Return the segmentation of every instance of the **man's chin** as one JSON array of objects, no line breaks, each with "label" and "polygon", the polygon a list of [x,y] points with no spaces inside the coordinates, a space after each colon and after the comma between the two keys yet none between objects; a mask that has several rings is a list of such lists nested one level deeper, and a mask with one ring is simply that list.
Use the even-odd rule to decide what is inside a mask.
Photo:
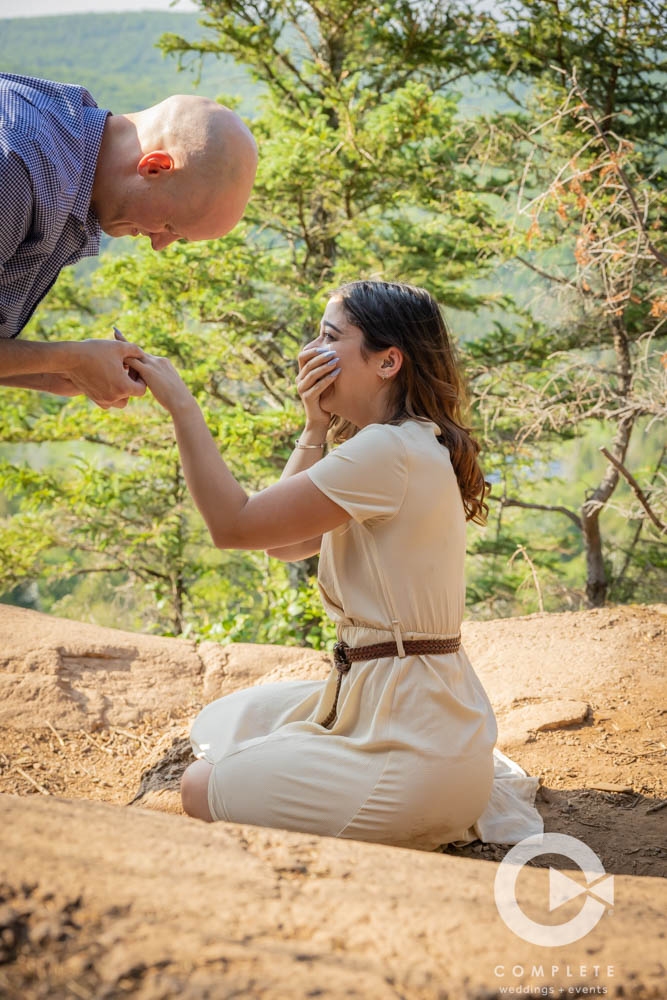
[{"label": "man's chin", "polygon": [[118,238],[132,235],[132,227],[130,227],[125,223],[101,222],[103,221],[98,220],[102,232],[113,238]]}]

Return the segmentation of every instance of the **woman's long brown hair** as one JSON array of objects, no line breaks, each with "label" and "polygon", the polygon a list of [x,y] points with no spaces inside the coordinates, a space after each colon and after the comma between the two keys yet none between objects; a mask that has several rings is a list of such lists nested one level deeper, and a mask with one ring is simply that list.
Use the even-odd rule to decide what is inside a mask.
[{"label": "woman's long brown hair", "polygon": [[[407,284],[376,281],[356,281],[341,286],[332,296],[340,299],[351,323],[362,331],[361,353],[364,359],[391,346],[399,348],[403,355],[403,363],[398,373],[391,379],[388,424],[399,424],[409,418],[423,418],[433,420],[440,429],[439,439],[448,449],[461,494],[466,518],[482,525],[486,523],[488,508],[485,498],[491,487],[485,480],[477,459],[481,447],[463,421],[468,405],[466,389],[459,362],[444,320],[437,303],[425,289]],[[360,428],[336,415],[331,422],[327,436],[329,444],[339,443],[352,437]]]}]

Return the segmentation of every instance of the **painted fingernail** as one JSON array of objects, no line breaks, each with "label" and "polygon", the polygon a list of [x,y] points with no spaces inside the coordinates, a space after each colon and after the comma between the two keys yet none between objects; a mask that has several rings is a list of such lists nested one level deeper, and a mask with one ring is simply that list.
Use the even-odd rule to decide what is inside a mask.
[{"label": "painted fingernail", "polygon": [[318,348],[316,349],[317,353],[319,353],[323,355],[334,354],[335,350],[322,347],[324,348]]},{"label": "painted fingernail", "polygon": [[327,365],[336,364],[340,362],[340,358],[335,357],[333,358],[332,358],[326,362]]},{"label": "painted fingernail", "polygon": [[331,374],[331,376],[336,375],[339,373],[340,373],[341,369],[339,366],[338,368],[334,370]]}]

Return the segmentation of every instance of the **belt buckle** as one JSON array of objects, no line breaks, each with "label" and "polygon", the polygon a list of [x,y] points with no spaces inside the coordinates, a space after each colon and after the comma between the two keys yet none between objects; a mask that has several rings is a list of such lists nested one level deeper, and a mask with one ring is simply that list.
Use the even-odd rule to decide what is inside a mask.
[{"label": "belt buckle", "polygon": [[341,640],[336,642],[333,649],[334,664],[339,671],[346,672],[350,669],[351,664],[347,657],[347,651],[350,647],[346,642]]}]

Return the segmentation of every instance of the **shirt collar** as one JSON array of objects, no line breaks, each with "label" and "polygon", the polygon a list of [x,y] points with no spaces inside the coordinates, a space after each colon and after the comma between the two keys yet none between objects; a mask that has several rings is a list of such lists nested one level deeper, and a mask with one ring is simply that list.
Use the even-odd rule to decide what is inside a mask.
[{"label": "shirt collar", "polygon": [[83,111],[84,146],[84,159],[81,180],[71,213],[83,222],[92,223],[99,235],[101,231],[98,222],[90,207],[95,174],[102,138],[107,117],[112,112],[93,106],[84,106]]}]

